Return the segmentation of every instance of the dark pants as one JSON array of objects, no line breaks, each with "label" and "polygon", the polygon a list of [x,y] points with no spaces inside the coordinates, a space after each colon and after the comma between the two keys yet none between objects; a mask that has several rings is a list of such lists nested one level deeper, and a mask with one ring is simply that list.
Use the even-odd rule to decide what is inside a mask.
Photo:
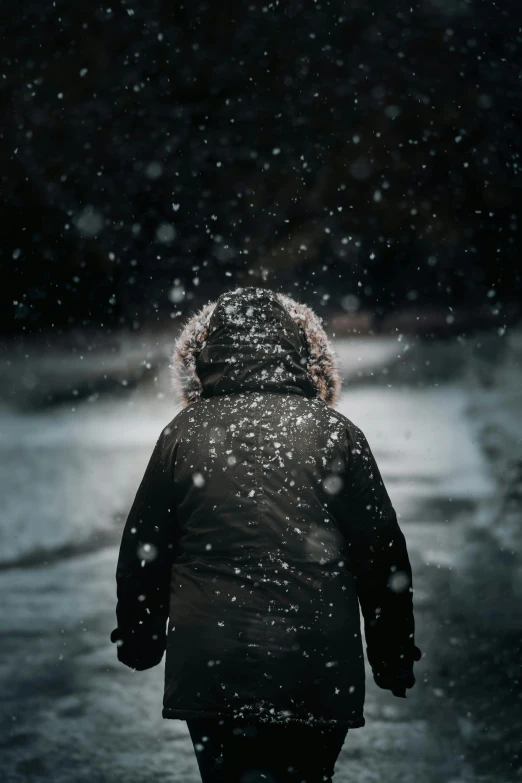
[{"label": "dark pants", "polygon": [[198,718],[186,720],[189,730],[203,783],[331,783],[334,773],[334,766],[343,745],[348,730],[347,726],[336,726],[314,727],[306,725],[274,724],[229,719]]}]

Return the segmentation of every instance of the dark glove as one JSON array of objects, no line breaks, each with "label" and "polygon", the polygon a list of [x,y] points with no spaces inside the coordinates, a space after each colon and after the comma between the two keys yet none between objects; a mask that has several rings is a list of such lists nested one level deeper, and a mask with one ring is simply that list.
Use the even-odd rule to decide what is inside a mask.
[{"label": "dark glove", "polygon": [[368,658],[372,669],[374,680],[378,687],[391,691],[397,697],[402,698],[406,698],[406,690],[412,688],[416,682],[413,670],[414,661],[420,660],[422,654],[419,648],[414,646],[409,657],[401,659],[400,662],[373,661],[367,649]]},{"label": "dark glove", "polygon": [[119,661],[130,668],[141,671],[154,667],[160,663],[166,648],[166,632],[165,627],[166,619],[160,618],[151,618],[149,622],[133,627],[117,628],[112,631],[110,638],[112,642],[117,644],[117,656]]}]

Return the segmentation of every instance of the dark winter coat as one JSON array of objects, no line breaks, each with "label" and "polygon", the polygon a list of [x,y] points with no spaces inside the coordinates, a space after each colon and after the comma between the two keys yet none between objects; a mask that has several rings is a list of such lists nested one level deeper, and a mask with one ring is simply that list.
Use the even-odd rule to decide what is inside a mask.
[{"label": "dark winter coat", "polygon": [[404,536],[363,432],[332,407],[340,390],[333,353],[318,318],[307,308],[268,290],[250,288],[224,294],[191,319],[178,341],[173,374],[186,406],[161,432],[124,529],[117,571],[117,629],[112,633],[122,663],[143,670],[160,662],[166,647],[163,717],[186,719],[199,716],[233,716],[281,722],[340,722],[352,728],[364,726],[365,677],[358,602],[363,612],[368,657],[378,684],[399,694],[414,684],[413,663],[421,654],[414,644],[411,571]]}]

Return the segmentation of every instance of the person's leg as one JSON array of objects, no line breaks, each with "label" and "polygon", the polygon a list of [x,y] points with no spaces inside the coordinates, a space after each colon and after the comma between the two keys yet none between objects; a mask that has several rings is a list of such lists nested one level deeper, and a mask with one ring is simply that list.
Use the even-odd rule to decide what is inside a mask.
[{"label": "person's leg", "polygon": [[[344,743],[348,730],[347,726],[336,726],[318,727],[306,725],[275,725],[266,724],[261,730],[259,740],[260,755],[274,778],[275,783],[332,783],[335,765]],[[251,783],[246,779],[244,783]]]},{"label": "person's leg", "polygon": [[337,758],[342,748],[348,729],[341,726],[319,727],[285,724],[266,724],[254,721],[250,722],[226,719],[219,722],[215,720],[197,719],[188,722],[203,783],[331,783]]},{"label": "person's leg", "polygon": [[186,721],[190,734],[203,783],[274,783],[274,779],[268,772],[264,764],[260,770],[257,759],[264,754],[264,739],[259,747],[258,739],[261,735],[256,724],[248,724],[243,720],[195,718]]},{"label": "person's leg", "polygon": [[300,744],[307,743],[307,750],[301,754],[301,762],[302,766],[297,768],[299,783],[303,780],[309,783],[332,783],[336,761],[342,749],[348,730],[346,726],[335,725],[321,728],[306,727],[306,732],[297,738]]},{"label": "person's leg", "polygon": [[194,718],[186,721],[193,746],[201,777],[202,783],[226,783],[226,777],[223,771],[223,764],[222,741],[223,728],[218,719],[204,718]]}]

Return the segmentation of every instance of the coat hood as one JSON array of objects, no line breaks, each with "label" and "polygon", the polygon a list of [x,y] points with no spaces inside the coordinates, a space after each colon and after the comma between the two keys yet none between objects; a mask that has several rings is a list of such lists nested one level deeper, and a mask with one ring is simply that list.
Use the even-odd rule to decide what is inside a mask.
[{"label": "coat hood", "polygon": [[173,387],[179,402],[186,406],[204,397],[253,390],[293,393],[312,398],[319,398],[332,408],[338,400],[341,386],[336,356],[319,317],[307,306],[299,303],[288,296],[264,288],[247,287],[224,293],[215,301],[210,302],[188,320],[177,339],[171,365]]}]

